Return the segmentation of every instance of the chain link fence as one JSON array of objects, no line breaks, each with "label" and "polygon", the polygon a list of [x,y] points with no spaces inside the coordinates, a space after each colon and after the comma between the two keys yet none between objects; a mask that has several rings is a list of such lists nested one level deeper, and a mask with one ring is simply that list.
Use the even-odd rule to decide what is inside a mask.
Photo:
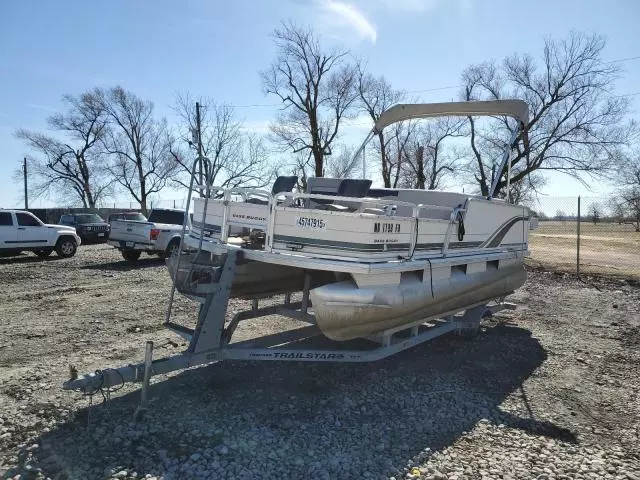
[{"label": "chain link fence", "polygon": [[571,272],[578,275],[592,273],[640,278],[640,232],[636,231],[637,227],[632,221],[617,211],[611,198],[595,197],[544,197],[529,205],[538,215],[538,228],[530,232],[530,246],[531,256],[528,261],[531,265]]},{"label": "chain link fence", "polygon": [[[76,214],[87,213],[94,213],[99,215],[106,220],[110,214],[122,212],[142,212],[139,202],[133,201],[121,201],[119,202],[106,202],[96,208],[66,207],[30,208],[28,210],[39,218],[45,223],[54,224],[58,223],[62,215],[74,213]],[[186,203],[186,199],[163,199],[159,200],[148,201],[148,210],[163,208],[170,208],[181,209],[185,207]]]},{"label": "chain link fence", "polygon": [[[170,199],[155,199],[147,201],[147,206],[149,210],[156,208],[170,208],[181,209],[185,207],[186,203],[186,198],[177,198],[173,199],[169,198]],[[140,210],[140,204],[135,201],[118,201],[114,202],[106,202],[101,206],[105,208],[127,210]]]}]

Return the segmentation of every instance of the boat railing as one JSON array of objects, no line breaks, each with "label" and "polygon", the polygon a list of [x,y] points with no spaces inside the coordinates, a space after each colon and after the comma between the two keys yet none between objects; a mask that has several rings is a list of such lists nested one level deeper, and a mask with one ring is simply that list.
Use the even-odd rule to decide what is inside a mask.
[{"label": "boat railing", "polygon": [[[282,206],[278,205],[275,197],[271,196],[269,203],[269,211],[268,220],[265,233],[266,233],[265,251],[273,252],[273,241],[278,208],[286,208],[295,204],[295,200],[303,200],[303,205],[305,200],[322,200],[336,203],[359,204],[359,207],[353,213],[367,214],[364,207],[369,206],[378,209],[383,210],[383,214],[377,213],[371,214],[383,216],[393,216],[391,213],[396,211],[391,207],[404,206],[412,209],[412,213],[411,217],[418,218],[418,205],[414,204],[416,203],[366,197],[346,197],[342,196],[310,193],[294,192],[286,192],[279,194],[292,201]],[[411,236],[412,241],[408,252],[410,256],[415,247],[417,234],[417,223],[413,222]],[[389,207],[387,209],[379,207]]]},{"label": "boat railing", "polygon": [[[230,230],[230,207],[234,202],[230,199],[234,195],[240,195],[245,202],[250,196],[259,197],[266,202],[265,206],[268,210],[266,217],[264,250],[273,254],[274,248],[274,236],[278,211],[284,208],[299,208],[307,210],[317,210],[319,214],[325,209],[308,207],[309,200],[318,200],[325,203],[330,202],[340,205],[344,204],[353,206],[357,204],[357,208],[351,208],[348,213],[370,214],[385,217],[413,218],[410,235],[410,244],[405,258],[412,258],[418,241],[420,220],[435,220],[430,216],[422,217],[424,211],[439,211],[449,213],[441,216],[437,215],[435,219],[447,221],[447,229],[443,240],[442,255],[446,257],[455,225],[462,222],[467,209],[461,205],[455,207],[430,204],[420,204],[392,199],[384,199],[368,197],[347,197],[327,194],[294,192],[284,192],[274,195],[264,190],[252,188],[232,187],[211,187],[210,193],[219,192],[223,193],[217,200],[223,203],[220,239],[221,243],[228,243]],[[405,207],[410,215],[397,215],[398,207]]]}]

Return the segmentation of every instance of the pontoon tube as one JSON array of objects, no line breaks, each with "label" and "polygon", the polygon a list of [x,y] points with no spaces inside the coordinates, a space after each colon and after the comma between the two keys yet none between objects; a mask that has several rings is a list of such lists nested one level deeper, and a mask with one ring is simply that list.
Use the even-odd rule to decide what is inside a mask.
[{"label": "pontoon tube", "polygon": [[453,268],[451,277],[433,282],[433,295],[430,281],[425,270],[424,282],[416,274],[406,275],[399,285],[385,285],[363,288],[358,288],[353,281],[343,281],[322,286],[311,290],[310,295],[316,317],[317,324],[325,336],[331,339],[341,341],[370,336],[387,329],[392,328],[424,318],[498,298],[511,292],[522,286],[526,279],[526,272],[522,264],[508,266],[498,269],[488,264],[486,271],[469,274]]}]

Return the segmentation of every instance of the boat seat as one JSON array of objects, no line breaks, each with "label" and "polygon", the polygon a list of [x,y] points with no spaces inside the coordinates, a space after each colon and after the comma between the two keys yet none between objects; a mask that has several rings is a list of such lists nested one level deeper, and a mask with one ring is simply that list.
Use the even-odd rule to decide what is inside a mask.
[{"label": "boat seat", "polygon": [[380,208],[367,207],[363,209],[363,213],[365,213],[384,216],[385,215],[389,215],[388,211],[384,209]]},{"label": "boat seat", "polygon": [[[309,177],[307,180],[307,193],[331,196],[364,197],[367,193],[368,189],[371,184],[371,180],[351,179],[343,179],[327,177]],[[334,200],[313,198],[314,199],[306,199],[304,203],[304,208],[320,209],[327,210],[329,205],[336,205]]]},{"label": "boat seat", "polygon": [[[280,193],[287,192],[291,192],[295,186],[298,180],[298,176],[280,176],[275,180],[270,194],[274,196]],[[256,197],[252,197],[246,200],[247,203],[264,205],[268,205],[268,201],[262,198]]]},{"label": "boat seat", "polygon": [[[343,179],[340,183],[336,195],[340,197],[364,198],[366,195],[373,181],[366,179]],[[330,203],[324,207],[332,211],[345,211],[352,212],[357,210],[357,207],[350,205],[346,205],[338,203]]]}]

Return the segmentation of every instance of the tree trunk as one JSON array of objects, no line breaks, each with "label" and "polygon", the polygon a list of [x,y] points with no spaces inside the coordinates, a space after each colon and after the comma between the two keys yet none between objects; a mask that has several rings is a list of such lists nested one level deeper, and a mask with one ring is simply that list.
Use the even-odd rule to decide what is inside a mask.
[{"label": "tree trunk", "polygon": [[384,139],[384,136],[382,132],[378,133],[378,138],[380,146],[381,158],[381,170],[382,176],[384,183],[385,188],[391,188],[391,181],[390,177],[389,166],[387,162],[387,158]]},{"label": "tree trunk", "polygon": [[140,207],[143,214],[143,215],[148,216],[147,203],[147,198],[146,194],[141,192]]},{"label": "tree trunk", "polygon": [[136,155],[136,160],[138,172],[139,179],[140,193],[140,199],[141,209],[144,215],[147,216],[147,198],[146,181],[145,176],[143,170],[143,166],[142,159],[140,155]]},{"label": "tree trunk", "polygon": [[91,187],[87,179],[84,184],[84,190],[87,201],[89,208],[95,208],[96,201],[95,200],[94,196],[91,191]]},{"label": "tree trunk", "polygon": [[439,144],[439,140],[434,150],[433,155],[432,167],[431,170],[428,190],[435,190],[436,186],[437,178],[439,171],[437,168],[438,162]]},{"label": "tree trunk", "polygon": [[322,152],[315,149],[314,149],[313,153],[314,157],[315,167],[315,176],[318,177],[323,177],[323,156]]},{"label": "tree trunk", "polygon": [[425,189],[425,181],[426,179],[424,169],[424,146],[419,146],[416,151],[416,187],[419,189]]}]

